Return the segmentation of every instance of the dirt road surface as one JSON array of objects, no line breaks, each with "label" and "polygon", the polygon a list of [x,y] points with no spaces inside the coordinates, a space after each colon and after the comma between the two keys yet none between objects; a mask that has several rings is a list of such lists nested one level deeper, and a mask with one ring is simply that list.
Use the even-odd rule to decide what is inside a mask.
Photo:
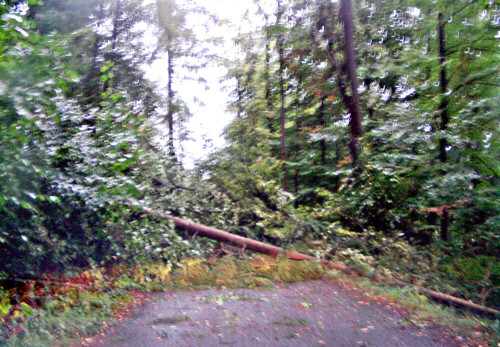
[{"label": "dirt road surface", "polygon": [[161,293],[123,320],[113,323],[106,334],[88,339],[86,345],[93,346],[269,346],[454,346],[459,345],[453,336],[444,328],[426,322],[414,323],[409,311],[386,299],[367,295],[366,291],[332,280],[322,280],[287,284],[278,284],[269,289],[213,289],[197,291]]}]

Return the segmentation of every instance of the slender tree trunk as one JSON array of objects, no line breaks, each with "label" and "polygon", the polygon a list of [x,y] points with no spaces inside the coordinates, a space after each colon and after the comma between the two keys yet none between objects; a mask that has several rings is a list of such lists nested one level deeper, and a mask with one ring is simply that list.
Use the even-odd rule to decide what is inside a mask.
[{"label": "slender tree trunk", "polygon": [[115,51],[116,47],[116,43],[118,36],[118,28],[119,24],[118,21],[121,15],[121,0],[116,0],[116,6],[113,21],[112,41],[112,50]]},{"label": "slender tree trunk", "polygon": [[450,239],[449,230],[449,216],[448,211],[445,207],[443,210],[443,212],[441,218],[441,225],[440,236],[443,241],[447,241]]},{"label": "slender tree trunk", "polygon": [[350,121],[351,135],[350,151],[352,164],[355,168],[358,164],[358,158],[362,150],[362,146],[360,142],[362,135],[362,131],[360,109],[360,104],[358,92],[358,85],[356,69],[356,58],[354,46],[353,19],[351,1],[349,0],[342,0],[342,18],[344,26],[345,42],[345,51],[347,74],[349,80],[350,98],[351,104],[349,108],[351,115]]},{"label": "slender tree trunk", "polygon": [[296,170],[295,168],[293,177],[294,181],[294,190],[295,194],[297,194],[299,190],[299,172],[297,168]]},{"label": "slender tree trunk", "polygon": [[[288,173],[286,163],[287,158],[286,147],[286,134],[285,123],[286,119],[285,108],[285,101],[284,78],[284,65],[283,42],[283,35],[281,32],[278,37],[277,43],[278,47],[279,69],[279,77],[280,99],[280,126],[281,132],[280,145],[280,149],[282,164],[282,171],[283,175],[282,182],[282,189],[288,192],[287,177]],[[278,1],[277,18],[277,23],[279,23],[282,14],[282,10],[280,6],[280,1]]]},{"label": "slender tree trunk", "polygon": [[287,183],[287,171],[286,162],[287,158],[286,147],[286,134],[285,123],[286,119],[285,108],[284,83],[283,76],[283,54],[282,43],[280,43],[279,53],[280,61],[280,104],[280,126],[281,132],[280,145],[281,159],[283,162],[282,166],[283,176],[282,185],[282,189],[286,191],[288,190]]},{"label": "slender tree trunk", "polygon": [[36,17],[39,9],[40,7],[40,5],[36,4],[35,5],[31,5],[30,4],[29,9],[26,15],[26,19],[31,20],[35,20]]},{"label": "slender tree trunk", "polygon": [[[324,138],[322,138],[319,143],[320,151],[320,164],[322,165],[326,165],[326,142]],[[319,109],[318,112],[319,123],[322,128],[324,128],[325,124],[324,105],[325,97],[324,95],[321,99],[321,104]]]},{"label": "slender tree trunk", "polygon": [[[271,135],[274,133],[273,119],[272,112],[271,89],[270,80],[270,72],[269,74],[270,66],[270,54],[269,52],[270,48],[269,35],[266,30],[266,34],[265,57],[265,68],[264,72],[265,86],[265,91],[266,109],[268,113],[268,129]],[[265,15],[266,29],[268,24],[268,17],[269,16]]]},{"label": "slender tree trunk", "polygon": [[242,101],[243,97],[243,88],[241,84],[241,76],[238,76],[237,79],[237,87],[236,85],[237,91],[237,118],[240,118],[243,113]]},{"label": "slender tree trunk", "polygon": [[[332,74],[337,73],[338,77],[337,82],[341,97],[345,106],[348,110],[350,114],[350,125],[351,139],[349,147],[351,162],[353,167],[357,167],[359,163],[358,158],[362,151],[362,143],[361,145],[362,132],[359,97],[358,92],[358,86],[356,70],[356,58],[354,48],[354,43],[352,21],[352,12],[350,0],[342,0],[340,17],[344,25],[345,35],[345,60],[344,64],[345,68],[340,68],[336,61],[335,54],[333,47],[333,39],[330,30],[326,35],[326,39],[328,40],[327,49],[328,58],[330,62]],[[331,13],[331,17],[335,16]],[[347,71],[347,77],[345,74]]]},{"label": "slender tree trunk", "polygon": [[88,75],[86,79],[85,83],[82,84],[83,88],[83,93],[86,98],[88,104],[100,107],[101,96],[100,75],[101,73],[97,65],[97,58],[99,53],[100,37],[96,32],[94,40],[92,47],[92,60],[89,69]]},{"label": "slender tree trunk", "polygon": [[167,66],[168,76],[167,90],[168,96],[168,110],[167,115],[168,137],[168,152],[169,158],[174,162],[178,162],[175,154],[174,145],[174,105],[173,101],[174,97],[174,92],[172,86],[172,81],[174,74],[173,62],[173,58],[171,49],[167,49],[168,59]]},{"label": "slender tree trunk", "polygon": [[[441,95],[441,102],[439,106],[440,115],[441,119],[440,125],[440,129],[444,131],[447,129],[448,124],[449,120],[448,111],[448,99],[446,95],[448,82],[446,77],[445,56],[446,51],[445,46],[445,37],[444,28],[446,23],[443,19],[443,14],[439,12],[438,19],[438,28],[439,50],[440,79]],[[446,138],[442,137],[439,142],[439,158],[442,163],[447,163],[447,151],[446,153],[447,142]]]},{"label": "slender tree trunk", "polygon": [[266,86],[265,89],[266,109],[268,112],[268,127],[270,134],[274,134],[274,125],[272,111],[271,88],[270,82],[269,65],[270,58],[269,49],[269,42],[267,39],[265,49],[266,50],[265,57],[265,72],[264,74]]},{"label": "slender tree trunk", "polygon": [[[446,95],[448,82],[446,77],[445,56],[446,52],[445,43],[445,35],[444,30],[446,22],[443,18],[441,11],[438,15],[438,29],[439,51],[440,78],[441,96],[441,103],[439,104],[439,108],[441,120],[439,130],[445,131],[449,122],[448,111],[448,99]],[[445,208],[441,217],[441,227],[440,236],[443,241],[447,241],[450,239],[449,230],[449,218],[447,209]],[[444,137],[439,140],[439,158],[440,162],[445,163],[447,162],[447,153],[446,149],[447,145],[447,141]]]}]

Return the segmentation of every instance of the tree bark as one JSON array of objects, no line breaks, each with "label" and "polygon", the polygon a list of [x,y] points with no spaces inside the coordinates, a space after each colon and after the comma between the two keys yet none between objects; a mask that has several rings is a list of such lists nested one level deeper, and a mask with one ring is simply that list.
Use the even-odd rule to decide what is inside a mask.
[{"label": "tree bark", "polygon": [[270,66],[270,44],[269,35],[267,32],[268,20],[268,16],[265,14],[266,32],[265,57],[265,69],[264,73],[265,85],[265,89],[266,109],[268,113],[268,125],[269,133],[272,134],[274,133],[274,128],[272,112],[271,88],[270,79],[270,72],[269,74]]},{"label": "tree bark", "polygon": [[[325,126],[325,114],[324,105],[325,97],[324,95],[321,99],[321,104],[318,111],[318,117],[319,124],[323,129]],[[326,165],[326,150],[327,150],[326,146],[326,142],[324,138],[322,138],[319,143],[320,151],[320,164],[322,165]]]},{"label": "tree bark", "polygon": [[97,106],[101,109],[100,103],[101,99],[100,82],[100,77],[101,73],[98,67],[97,60],[99,53],[99,46],[101,42],[101,38],[96,32],[91,51],[92,57],[88,72],[84,79],[84,83],[82,83],[82,88],[83,94],[86,99],[86,103],[88,107]]},{"label": "tree bark", "polygon": [[172,85],[172,81],[174,74],[173,61],[172,50],[168,48],[167,52],[168,58],[167,62],[168,66],[167,65],[168,80],[167,84],[168,106],[167,116],[168,136],[168,153],[169,157],[173,162],[177,162],[174,146],[174,109],[173,111],[174,105],[173,101],[174,97],[174,93]]},{"label": "tree bark", "polygon": [[443,212],[441,218],[441,225],[440,236],[443,241],[449,241],[450,237],[449,232],[449,216],[447,208],[443,208]]},{"label": "tree bark", "polygon": [[118,21],[120,17],[121,13],[121,0],[116,0],[116,6],[113,21],[112,41],[112,51],[115,51],[116,47],[116,43],[118,36]]},{"label": "tree bark", "polygon": [[[415,285],[415,287],[437,302],[450,304],[456,307],[462,308],[470,311],[476,313],[488,316],[493,318],[498,316],[500,313],[500,311],[493,308],[488,307],[470,302],[453,296],[428,289],[418,285]],[[382,281],[388,283],[392,283],[399,286],[404,287],[412,286],[411,285],[402,281],[398,280],[394,278],[389,278],[382,276],[375,276],[374,279]]]},{"label": "tree bark", "polygon": [[362,149],[360,142],[362,135],[362,131],[360,109],[360,104],[358,92],[358,83],[356,69],[356,57],[354,47],[353,21],[351,1],[349,0],[342,0],[342,18],[344,26],[345,44],[345,51],[347,74],[349,80],[350,98],[351,104],[349,108],[351,115],[350,119],[351,137],[350,150],[352,165],[357,168],[358,162],[358,158],[361,153]]},{"label": "tree bark", "polygon": [[[439,107],[440,114],[441,118],[440,130],[446,130],[449,121],[448,110],[448,99],[446,95],[448,82],[446,76],[445,57],[446,53],[445,44],[445,36],[444,29],[446,22],[443,18],[443,14],[439,12],[438,17],[438,29],[439,51],[440,78],[441,94],[441,101]],[[447,153],[446,149],[447,145],[447,141],[444,137],[439,140],[439,158],[442,163],[447,163]]]},{"label": "tree bark", "polygon": [[243,100],[243,87],[241,81],[241,77],[239,74],[236,78],[237,82],[237,87],[236,85],[237,93],[237,118],[239,118],[242,116],[243,112],[243,108],[242,104]]},{"label": "tree bark", "polygon": [[[446,95],[448,82],[446,76],[445,57],[446,53],[445,44],[445,36],[444,29],[446,22],[443,18],[441,11],[438,15],[438,30],[439,52],[441,101],[439,105],[440,117],[441,117],[440,130],[445,131],[449,122],[448,109],[448,99]],[[441,217],[441,227],[440,236],[443,241],[448,241],[450,237],[448,225],[449,224],[448,217],[448,210],[445,208]],[[443,136],[439,141],[439,159],[441,163],[447,163],[447,140]]]},{"label": "tree bark", "polygon": [[[287,176],[288,175],[286,163],[287,158],[286,147],[286,132],[285,125],[286,117],[285,110],[285,106],[284,75],[284,65],[283,42],[283,35],[284,34],[280,33],[277,40],[278,49],[279,67],[279,75],[280,97],[280,126],[281,132],[280,145],[280,149],[282,164],[282,172],[283,176],[282,181],[282,188],[284,191],[288,191]],[[282,10],[280,6],[280,2],[278,1],[277,25],[279,22],[282,14]]]},{"label": "tree bark", "polygon": [[294,258],[300,257],[294,252],[285,252],[282,248],[226,232],[218,229],[195,223],[151,209],[141,208],[140,212],[156,217],[162,220],[171,221],[174,223],[176,228],[180,231],[208,238],[241,247],[245,249],[267,255],[273,257],[277,257],[280,253],[284,253]]}]

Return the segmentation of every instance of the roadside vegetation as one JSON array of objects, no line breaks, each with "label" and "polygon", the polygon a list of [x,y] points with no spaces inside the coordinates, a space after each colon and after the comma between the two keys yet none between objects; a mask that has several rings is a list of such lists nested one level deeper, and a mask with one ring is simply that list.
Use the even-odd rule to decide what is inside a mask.
[{"label": "roadside vegetation", "polygon": [[[431,323],[445,326],[467,341],[494,345],[499,342],[498,320],[494,322],[476,315],[434,303],[412,287],[398,288],[362,277],[349,275],[324,269],[315,261],[295,261],[282,257],[276,259],[260,256],[251,259],[237,254],[213,258],[206,260],[192,258],[183,260],[177,269],[163,263],[154,263],[137,266],[116,266],[85,271],[79,276],[58,281],[49,280],[27,283],[22,291],[14,295],[6,293],[1,305],[1,343],[10,346],[25,345],[36,346],[80,344],[91,338],[107,331],[117,319],[128,316],[133,309],[155,298],[155,293],[167,291],[187,291],[214,288],[228,289],[235,288],[258,288],[272,291],[274,283],[334,279],[347,287],[359,287],[364,289],[368,297],[388,299],[411,311],[400,324],[426,325]],[[272,324],[293,326],[307,324],[303,319],[293,320],[286,316]],[[229,294],[208,299],[214,302],[221,302],[229,300],[255,300],[251,297],[241,296],[234,297]],[[175,316],[157,324],[172,324],[188,320],[189,316]],[[13,298],[17,304],[12,304]]]}]

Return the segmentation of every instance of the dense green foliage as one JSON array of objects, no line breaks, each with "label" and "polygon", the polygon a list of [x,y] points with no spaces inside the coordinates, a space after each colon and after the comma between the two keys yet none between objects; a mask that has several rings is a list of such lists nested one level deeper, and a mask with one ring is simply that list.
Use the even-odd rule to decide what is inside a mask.
[{"label": "dense green foliage", "polygon": [[[500,231],[499,32],[500,5],[495,1],[474,0],[404,1],[354,1],[353,15],[363,129],[362,154],[353,166],[350,155],[349,104],[351,97],[346,70],[341,2],[293,0],[280,0],[275,8],[258,8],[265,24],[254,32],[240,35],[236,40],[243,59],[229,63],[228,79],[237,81],[231,108],[237,115],[225,130],[227,145],[190,171],[184,170],[174,145],[188,111],[175,84],[182,64],[191,72],[215,60],[194,46],[199,43],[185,18],[191,8],[179,1],[160,0],[147,4],[131,0],[45,0],[0,1],[0,278],[11,281],[48,276],[116,263],[159,261],[177,266],[185,255],[203,256],[213,249],[213,242],[185,237],[171,225],[141,214],[139,206],[152,206],[162,211],[245,236],[344,261],[362,274],[388,273],[494,307],[500,307]],[[166,94],[146,79],[142,64],[161,56],[168,58],[164,73],[170,79]],[[156,35],[157,40],[145,40],[146,35]]]}]

